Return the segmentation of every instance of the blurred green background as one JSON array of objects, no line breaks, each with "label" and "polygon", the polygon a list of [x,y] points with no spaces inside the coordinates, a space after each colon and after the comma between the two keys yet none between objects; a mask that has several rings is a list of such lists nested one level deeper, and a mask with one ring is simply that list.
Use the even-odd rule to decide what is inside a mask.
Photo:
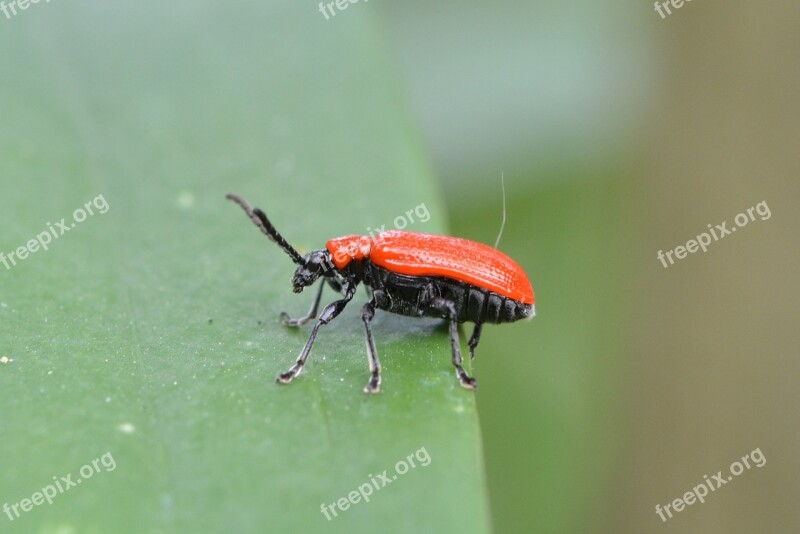
[{"label": "blurred green background", "polygon": [[[174,194],[196,182],[171,183],[171,173],[214,169],[197,182],[212,188],[253,174],[252,193],[265,183],[278,184],[283,198],[302,198],[312,210],[344,191],[357,190],[345,220],[301,218],[293,231],[308,248],[331,232],[360,231],[365,222],[380,221],[393,201],[409,208],[423,200],[436,207],[431,229],[493,244],[502,218],[501,174],[505,176],[508,220],[500,247],[527,269],[537,294],[537,317],[531,322],[486,328],[472,368],[481,385],[476,394],[482,456],[470,423],[473,406],[448,388],[437,398],[424,389],[416,399],[406,392],[388,400],[414,413],[396,417],[399,428],[415,420],[443,421],[452,402],[466,412],[463,435],[437,438],[442,447],[462,443],[475,464],[437,464],[450,480],[440,486],[419,480],[375,516],[407,519],[373,527],[394,531],[424,531],[571,532],[789,533],[800,530],[796,513],[799,436],[797,293],[800,111],[799,6],[795,3],[691,2],[662,21],[649,2],[406,1],[357,3],[326,21],[312,1],[257,8],[249,2],[232,2],[229,9],[253,14],[222,16],[214,4],[178,2],[170,16],[132,8],[131,41],[151,20],[158,32],[144,33],[137,57],[154,57],[153,67],[134,61],[151,85],[131,74],[129,97],[145,107],[118,112],[146,139],[148,118],[171,114],[156,97],[164,87],[179,93],[187,69],[209,93],[178,108],[191,115],[194,103],[213,102],[214,109],[179,119],[195,133],[173,167],[130,161],[132,136],[104,123],[105,146],[72,147],[126,178],[115,191],[144,205],[160,183]],[[32,47],[40,60],[58,39],[59,16],[70,21],[72,33],[86,25],[90,43],[116,42],[121,12],[98,7],[88,22],[71,13],[69,2],[36,5],[11,21],[0,15],[4,96],[0,129],[5,139],[0,180],[18,215],[34,200],[16,192],[14,184],[34,179],[23,170],[31,157],[13,141],[51,125],[28,125],[20,105],[48,102],[50,88],[13,86],[20,72],[69,81],[68,65],[82,65],[81,56],[52,57],[30,66],[14,47]],[[773,215],[664,270],[655,256],[765,200]],[[768,461],[663,524],[654,511],[757,447]],[[428,366],[444,338],[402,320],[383,324],[386,350],[421,351]],[[258,127],[258,89],[273,86],[293,96],[279,121]],[[353,479],[364,478],[355,455],[385,458],[369,447],[369,427],[335,449],[353,463],[341,471]],[[52,92],[79,102],[82,83],[92,85],[99,117],[119,117],[111,109],[120,104],[101,82],[82,81]],[[435,511],[439,491],[462,486],[465,491],[446,503],[469,502],[463,524]],[[263,363],[250,353],[252,387],[243,419],[259,407],[258,384],[282,358]],[[28,234],[7,211],[0,243],[6,251]],[[360,350],[359,322],[352,317],[332,337]],[[232,58],[239,36],[257,46],[262,65]],[[0,411],[0,428],[7,452],[24,448],[8,430],[8,415]],[[362,403],[359,388],[347,386],[331,404]],[[367,524],[351,513],[333,529],[364,531]],[[185,40],[211,20],[219,21],[203,44]],[[72,189],[66,182],[54,188],[48,213],[61,213],[59,197]],[[155,174],[150,189],[137,187],[134,165]],[[200,261],[208,277],[229,274],[205,254]],[[242,224],[211,232],[219,241],[230,240],[230,231],[256,232]],[[270,289],[282,305],[298,306],[284,286]],[[40,112],[63,127],[62,102]],[[304,48],[282,33],[287,11]],[[429,503],[417,516],[439,522],[415,524],[415,495]],[[314,497],[332,494],[328,478],[310,490]],[[410,364],[412,380],[425,380],[425,365]],[[99,51],[91,65],[119,69]],[[356,429],[363,413],[355,408],[345,419]],[[247,516],[229,524],[233,532],[253,524]],[[403,349],[403,332],[425,339]],[[227,278],[234,287],[254,272],[244,271]],[[285,473],[279,483],[296,489],[304,486]],[[453,378],[436,367],[436,387]],[[196,64],[171,64],[169,57],[184,60],[197,54]],[[389,458],[412,445],[405,441],[393,445]],[[144,146],[171,140],[159,131]],[[243,142],[235,133],[242,127],[256,136]],[[264,305],[234,311],[265,315]],[[88,458],[78,452],[64,472]],[[204,71],[202,65],[227,65],[230,70]],[[49,436],[39,430],[33,438],[43,447]],[[281,516],[285,509],[264,504],[269,514]],[[289,218],[294,207],[282,204],[278,213]],[[289,520],[262,529],[285,531]],[[95,124],[76,121],[85,136]],[[210,213],[217,209],[210,199],[199,202]],[[144,288],[152,272],[133,279]],[[27,490],[0,497],[9,501],[24,496]],[[294,348],[304,336],[284,336]],[[419,413],[439,401],[435,415]],[[253,280],[250,291],[262,291],[262,280]],[[170,507],[151,502],[153,514]],[[287,278],[272,267],[267,277]],[[247,261],[264,263],[266,252]],[[481,484],[488,499],[486,519]],[[133,203],[125,213],[136,219]]]},{"label": "blurred green background", "polygon": [[[793,51],[800,49],[800,7],[794,2],[688,2],[663,21],[650,2],[415,2],[382,5],[384,20],[406,77],[413,107],[441,176],[455,234],[492,243],[501,213],[498,177],[504,171],[509,198],[508,223],[501,246],[529,270],[538,298],[534,323],[487,331],[474,367],[482,382],[478,397],[494,526],[498,532],[797,532],[798,469],[798,375],[797,290],[800,114],[800,65]],[[670,249],[763,200],[774,215],[665,270],[655,252]],[[757,447],[768,458],[764,468],[748,471],[700,505],[693,505],[663,524],[654,507],[668,503]]]}]

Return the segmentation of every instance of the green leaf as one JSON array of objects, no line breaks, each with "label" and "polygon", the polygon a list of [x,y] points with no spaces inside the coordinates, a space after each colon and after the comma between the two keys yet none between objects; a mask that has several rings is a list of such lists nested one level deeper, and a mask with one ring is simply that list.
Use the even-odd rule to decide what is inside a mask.
[{"label": "green leaf", "polygon": [[[196,0],[165,3],[144,0],[120,5],[80,1],[32,4],[9,20],[0,15],[2,121],[0,125],[0,250],[7,256],[53,227],[58,238],[7,269],[0,262],[0,355],[10,359],[0,365],[0,504],[19,505],[19,518],[0,513],[3,532],[148,532],[489,531],[482,454],[473,394],[459,387],[451,367],[446,331],[438,322],[377,314],[373,327],[385,373],[381,395],[362,394],[368,375],[360,308],[366,299],[362,291],[339,319],[322,329],[305,372],[288,387],[275,384],[274,377],[293,363],[310,329],[286,329],[277,319],[283,309],[296,316],[306,311],[314,292],[291,293],[292,262],[223,196],[233,190],[264,209],[282,233],[300,252],[322,247],[327,238],[406,223],[411,230],[444,232],[446,214],[388,64],[368,3],[354,4],[327,22],[312,2],[223,3]],[[385,470],[392,482],[328,521],[319,506],[338,501]],[[68,475],[83,481],[26,512],[23,500]],[[416,453],[414,468],[392,480],[397,464]],[[63,218],[69,229],[63,236],[55,226]]]}]

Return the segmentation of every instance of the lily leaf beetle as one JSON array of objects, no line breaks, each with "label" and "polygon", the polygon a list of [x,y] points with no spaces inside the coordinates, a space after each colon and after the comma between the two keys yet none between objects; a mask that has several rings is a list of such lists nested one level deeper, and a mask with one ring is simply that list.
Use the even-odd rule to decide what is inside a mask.
[{"label": "lily leaf beetle", "polygon": [[[381,369],[371,327],[376,308],[405,316],[442,318],[448,321],[452,360],[460,385],[468,389],[475,389],[478,382],[463,369],[458,330],[459,323],[473,322],[474,328],[467,345],[472,359],[484,324],[512,322],[535,316],[535,298],[531,283],[522,268],[508,256],[490,246],[461,238],[399,230],[384,231],[373,237],[356,235],[335,238],[328,241],[325,249],[314,250],[302,257],[275,228],[262,210],[253,207],[236,194],[228,194],[227,198],[237,203],[264,234],[281,248],[298,266],[292,279],[293,291],[299,293],[322,278],[309,312],[300,318],[291,318],[284,312],[280,314],[283,325],[297,327],[316,319],[307,342],[293,365],[276,379],[280,383],[287,384],[298,376],[306,363],[320,327],[334,320],[353,298],[360,282],[366,286],[370,300],[362,307],[362,318],[365,328],[370,377],[364,391],[368,393],[379,393],[381,382]],[[323,289],[326,283],[343,297],[327,305],[317,319]]]}]

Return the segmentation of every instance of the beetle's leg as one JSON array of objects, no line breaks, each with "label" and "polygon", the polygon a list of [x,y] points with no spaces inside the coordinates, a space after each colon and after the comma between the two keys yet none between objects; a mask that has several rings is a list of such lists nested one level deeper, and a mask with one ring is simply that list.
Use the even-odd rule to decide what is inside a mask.
[{"label": "beetle's leg", "polygon": [[314,299],[311,307],[305,316],[298,318],[292,318],[285,312],[281,312],[280,319],[283,325],[290,327],[296,327],[304,325],[310,320],[316,318],[321,298],[323,287],[324,289],[324,281],[320,286]]},{"label": "beetle's leg", "polygon": [[474,327],[473,332],[469,340],[468,345],[469,347],[471,360],[474,359],[475,353],[474,355],[475,350],[478,345],[480,337],[482,330],[482,323],[476,323]]},{"label": "beetle's leg", "polygon": [[439,297],[432,300],[432,308],[445,315],[450,320],[449,330],[453,364],[456,369],[456,375],[462,387],[473,390],[477,387],[477,382],[474,378],[469,376],[462,366],[462,359],[458,334],[457,311],[455,305],[452,301]]},{"label": "beetle's leg", "polygon": [[364,388],[364,393],[377,393],[380,391],[381,377],[381,366],[379,361],[375,344],[370,325],[375,313],[374,301],[369,301],[362,307],[362,319],[364,323],[366,332],[366,343],[370,369],[371,373],[371,377],[368,383]]},{"label": "beetle's leg", "polygon": [[327,324],[332,320],[338,316],[355,294],[356,285],[352,283],[348,283],[345,292],[344,298],[329,304],[325,307],[321,315],[314,326],[307,342],[295,363],[287,372],[280,374],[277,378],[278,383],[289,383],[301,372],[309,355],[319,329],[323,325]]}]

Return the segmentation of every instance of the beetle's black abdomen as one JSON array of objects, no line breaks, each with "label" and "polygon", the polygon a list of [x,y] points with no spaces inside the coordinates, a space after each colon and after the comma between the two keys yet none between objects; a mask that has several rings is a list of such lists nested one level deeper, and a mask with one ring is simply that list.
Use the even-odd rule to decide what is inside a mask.
[{"label": "beetle's black abdomen", "polygon": [[441,316],[440,312],[432,311],[430,304],[433,298],[439,297],[452,301],[456,306],[459,322],[492,323],[512,322],[533,316],[533,306],[472,285],[464,282],[440,277],[416,277],[397,274],[370,263],[363,273],[365,284],[377,290],[376,305],[379,309],[407,316]]},{"label": "beetle's black abdomen", "polygon": [[[459,321],[468,321],[484,323],[497,323],[512,322],[533,316],[533,306],[474,286],[467,286],[463,291],[464,304],[456,306],[459,310]],[[450,293],[455,295],[462,292],[461,288],[453,288]],[[454,295],[453,300],[458,303]]]}]

